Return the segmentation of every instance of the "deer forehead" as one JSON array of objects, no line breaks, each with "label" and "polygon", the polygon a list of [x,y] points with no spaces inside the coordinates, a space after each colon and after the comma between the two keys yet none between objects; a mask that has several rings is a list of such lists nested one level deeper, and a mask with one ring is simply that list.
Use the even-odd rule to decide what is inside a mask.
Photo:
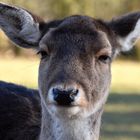
[{"label": "deer forehead", "polygon": [[[112,47],[108,37],[106,33],[100,29],[98,28],[95,27],[97,26],[93,23],[95,22],[89,18],[87,21],[88,17],[79,16],[77,17],[70,17],[64,20],[59,26],[54,28],[50,28],[47,32],[43,37],[40,42],[40,48],[44,48],[50,46],[55,46],[57,49],[60,45],[62,47],[69,46],[73,46],[78,48],[82,47],[87,48],[92,47],[95,52],[99,51],[105,48],[106,49],[108,49],[111,54],[111,49]],[[86,17],[86,21],[85,19]]]}]

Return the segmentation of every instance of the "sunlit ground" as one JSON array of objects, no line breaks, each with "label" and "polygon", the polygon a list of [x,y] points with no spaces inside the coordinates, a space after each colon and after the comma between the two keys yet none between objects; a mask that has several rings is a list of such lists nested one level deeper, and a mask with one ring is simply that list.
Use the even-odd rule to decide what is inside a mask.
[{"label": "sunlit ground", "polygon": [[2,59],[0,57],[0,80],[8,81],[9,82],[13,82],[19,84],[24,85],[28,87],[35,88],[37,88],[38,80],[37,81],[38,77],[38,71],[39,63],[39,59],[35,58],[37,59],[33,59],[29,58],[31,59],[20,58],[16,59],[18,58]]},{"label": "sunlit ground", "polygon": [[120,93],[122,92],[131,93],[133,92],[140,93],[140,62],[121,61],[117,61],[113,63],[112,72],[112,91],[115,92],[120,92]]},{"label": "sunlit ground", "polygon": [[[140,140],[140,63],[132,62],[128,61],[123,62],[121,61],[117,61],[113,63],[112,72],[112,83],[111,92],[107,103],[105,109],[105,113],[104,113],[102,121],[101,140]],[[20,84],[33,88],[37,88],[37,80],[38,66],[39,62],[38,59],[29,59],[29,60],[21,58],[15,59],[4,59],[0,58],[0,80],[3,80]]]}]

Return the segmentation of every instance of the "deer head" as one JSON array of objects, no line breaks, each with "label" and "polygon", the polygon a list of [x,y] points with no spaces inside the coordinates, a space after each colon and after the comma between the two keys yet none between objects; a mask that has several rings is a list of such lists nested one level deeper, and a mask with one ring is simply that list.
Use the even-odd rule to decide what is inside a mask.
[{"label": "deer head", "polygon": [[138,12],[129,14],[116,18],[111,21],[104,21],[92,18],[87,16],[83,16],[79,15],[67,17],[63,19],[59,20],[55,20],[50,22],[46,22],[40,18],[21,8],[19,8],[0,3],[0,27],[5,33],[13,42],[21,47],[28,48],[32,48],[36,50],[40,53],[41,57],[40,65],[39,70],[39,90],[41,98],[42,106],[43,108],[48,110],[50,114],[60,118],[66,117],[71,118],[87,117],[93,114],[101,109],[105,102],[108,94],[111,80],[111,73],[110,69],[112,61],[117,54],[122,51],[127,51],[131,49],[136,41],[140,35],[140,19],[139,21],[140,13]]}]

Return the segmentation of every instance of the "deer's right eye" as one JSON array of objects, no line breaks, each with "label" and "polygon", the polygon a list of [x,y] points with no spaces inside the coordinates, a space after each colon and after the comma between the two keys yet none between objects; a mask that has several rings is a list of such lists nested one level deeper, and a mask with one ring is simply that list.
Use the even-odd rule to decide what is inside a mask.
[{"label": "deer's right eye", "polygon": [[42,50],[38,51],[37,54],[39,54],[41,57],[41,59],[44,59],[48,57],[48,53],[46,51]]},{"label": "deer's right eye", "polygon": [[107,55],[103,55],[99,56],[98,60],[104,63],[107,63],[111,61],[111,57]]}]

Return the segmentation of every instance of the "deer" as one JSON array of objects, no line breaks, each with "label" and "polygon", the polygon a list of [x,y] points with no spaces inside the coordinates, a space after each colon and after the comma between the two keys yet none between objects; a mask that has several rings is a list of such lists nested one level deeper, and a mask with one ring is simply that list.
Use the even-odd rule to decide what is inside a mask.
[{"label": "deer", "polygon": [[25,87],[18,85],[1,81],[0,86],[0,139],[7,140],[99,140],[100,136],[100,131],[101,119],[107,99],[111,82],[111,65],[113,60],[119,53],[131,50],[140,36],[140,12],[134,12],[118,16],[109,21],[98,19],[83,15],[74,15],[67,17],[46,22],[45,20],[23,8],[17,6],[13,6],[4,3],[0,3],[0,28],[2,29],[12,42],[21,47],[29,49],[30,48],[34,49],[41,56],[40,61],[38,81],[38,90],[29,89]]}]

